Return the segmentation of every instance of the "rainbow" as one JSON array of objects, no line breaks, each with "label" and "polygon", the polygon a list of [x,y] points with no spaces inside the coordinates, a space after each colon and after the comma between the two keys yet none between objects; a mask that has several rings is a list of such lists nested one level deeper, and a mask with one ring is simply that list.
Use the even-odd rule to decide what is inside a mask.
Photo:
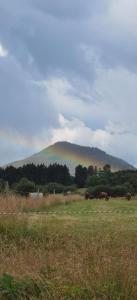
[{"label": "rainbow", "polygon": [[63,161],[63,160],[67,161],[72,162],[76,165],[82,164],[83,166],[87,167],[91,165],[98,165],[98,162],[95,160],[91,160],[91,158],[87,156],[83,155],[80,153],[74,153],[74,151],[65,147],[64,148],[59,144],[55,144],[55,145],[48,147],[46,150],[48,153],[50,157],[57,157],[57,161]]}]

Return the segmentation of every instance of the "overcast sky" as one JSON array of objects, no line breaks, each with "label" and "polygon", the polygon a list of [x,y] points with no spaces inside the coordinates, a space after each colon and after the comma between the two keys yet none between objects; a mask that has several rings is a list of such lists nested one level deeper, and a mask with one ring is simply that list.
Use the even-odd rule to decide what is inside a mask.
[{"label": "overcast sky", "polygon": [[65,140],[83,145],[96,146],[113,155],[118,156],[137,166],[137,0],[28,0],[0,0],[0,165],[28,156],[57,141]]}]

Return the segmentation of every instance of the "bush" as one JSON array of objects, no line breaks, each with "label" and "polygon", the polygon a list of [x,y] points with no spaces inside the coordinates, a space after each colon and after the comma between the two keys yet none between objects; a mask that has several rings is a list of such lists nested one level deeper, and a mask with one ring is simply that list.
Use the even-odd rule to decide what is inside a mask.
[{"label": "bush", "polygon": [[107,185],[108,181],[106,177],[102,175],[103,176],[98,176],[94,175],[92,176],[88,176],[86,182],[86,186],[89,187],[93,186],[91,187],[95,186],[94,187],[101,185]]},{"label": "bush", "polygon": [[37,191],[38,189],[41,194],[42,192],[44,196],[48,194],[48,187],[45,185],[37,185],[36,188],[37,186]]},{"label": "bush", "polygon": [[125,196],[128,192],[129,191],[127,187],[123,185],[117,185],[119,186],[112,187],[111,196],[116,197],[120,197]]},{"label": "bush", "polygon": [[0,192],[4,192],[5,190],[6,184],[3,179],[0,179]]},{"label": "bush", "polygon": [[69,192],[67,191],[76,192],[77,188],[77,186],[76,185],[72,185],[70,186],[65,186],[64,188],[64,192]]},{"label": "bush", "polygon": [[99,196],[101,192],[105,192],[108,193],[109,196],[116,197],[121,197],[125,196],[128,192],[132,192],[132,187],[128,185],[118,185],[114,186],[106,185],[98,185],[100,186],[93,187],[89,187],[87,191],[95,197],[99,197]]},{"label": "bush", "polygon": [[22,178],[16,186],[16,190],[19,194],[24,195],[26,195],[30,193],[31,192],[35,192],[36,188],[35,184],[27,179],[26,178]]},{"label": "bush", "polygon": [[48,192],[48,193],[53,194],[54,192],[57,193],[63,193],[64,191],[64,186],[62,184],[54,183],[49,183],[46,187],[46,188]]},{"label": "bush", "polygon": [[112,192],[112,188],[110,186],[104,185],[98,185],[100,186],[93,187],[89,187],[87,191],[95,197],[97,198],[97,196],[98,198],[101,192],[105,192],[109,194],[110,196]]}]

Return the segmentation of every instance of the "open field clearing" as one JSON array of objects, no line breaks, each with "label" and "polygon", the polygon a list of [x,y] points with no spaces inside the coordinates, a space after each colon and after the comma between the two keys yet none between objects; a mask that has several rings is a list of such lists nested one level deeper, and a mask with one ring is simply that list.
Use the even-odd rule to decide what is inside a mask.
[{"label": "open field clearing", "polygon": [[88,214],[92,212],[99,213],[108,212],[112,213],[114,212],[121,213],[125,212],[129,213],[132,212],[136,212],[137,208],[137,197],[132,197],[132,201],[128,201],[124,198],[114,198],[108,201],[101,200],[97,199],[90,200],[88,201],[84,199],[84,196],[78,195],[73,194],[68,196],[64,196],[60,194],[56,195],[49,195],[41,199],[34,199],[18,196],[12,195],[5,196],[7,195],[0,195],[0,213],[20,213],[39,212],[63,214],[63,213],[68,214],[81,214],[86,213]]},{"label": "open field clearing", "polygon": [[9,215],[0,216],[0,299],[30,299],[83,300],[93,299],[96,300],[120,300],[137,299],[137,198],[129,202],[123,199],[113,199],[107,202],[103,200],[91,200],[87,201],[82,199],[78,200],[78,196],[69,196],[70,202],[62,196],[51,197],[43,199],[35,200],[11,197],[7,198],[0,197],[0,212],[26,212],[25,214]]}]

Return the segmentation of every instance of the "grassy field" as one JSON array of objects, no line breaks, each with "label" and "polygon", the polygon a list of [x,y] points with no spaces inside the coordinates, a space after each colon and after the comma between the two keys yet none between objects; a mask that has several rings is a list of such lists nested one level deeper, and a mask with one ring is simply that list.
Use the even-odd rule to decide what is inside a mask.
[{"label": "grassy field", "polygon": [[[107,202],[103,200],[92,200],[88,201],[80,199],[76,196],[70,196],[65,198],[61,196],[51,196],[45,199],[39,200],[33,200],[13,197],[15,196],[5,197],[0,196],[0,212],[15,213],[17,215],[0,215],[0,299],[10,300],[19,299],[66,300],[122,300],[137,300],[137,198],[129,202],[124,199],[113,199]],[[21,212],[25,212],[25,214],[17,214]]]}]

